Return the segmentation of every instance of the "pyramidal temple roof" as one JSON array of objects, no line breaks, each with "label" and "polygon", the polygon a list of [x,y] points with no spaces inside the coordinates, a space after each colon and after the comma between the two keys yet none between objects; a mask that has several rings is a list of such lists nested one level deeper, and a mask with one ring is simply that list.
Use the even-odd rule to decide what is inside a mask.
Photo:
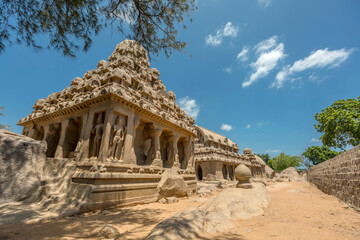
[{"label": "pyramidal temple roof", "polygon": [[194,119],[186,114],[178,105],[175,101],[176,97],[174,92],[168,91],[159,77],[160,73],[156,68],[150,68],[147,51],[138,43],[132,40],[125,40],[117,45],[113,53],[109,56],[108,61],[103,60],[99,61],[96,69],[86,72],[82,78],[77,77],[71,81],[70,86],[59,92],[51,94],[47,97],[36,101],[33,107],[34,111],[24,118],[20,120],[18,124],[24,126],[32,122],[36,123],[48,120],[72,112],[80,110],[96,103],[105,96],[111,95],[116,101],[131,107],[135,108],[139,111],[151,117],[161,119],[179,127],[185,129],[194,133]]}]

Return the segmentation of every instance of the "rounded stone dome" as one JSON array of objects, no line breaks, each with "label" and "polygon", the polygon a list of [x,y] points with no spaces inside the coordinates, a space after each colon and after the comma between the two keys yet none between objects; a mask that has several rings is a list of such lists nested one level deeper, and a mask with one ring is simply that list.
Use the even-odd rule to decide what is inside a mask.
[{"label": "rounded stone dome", "polygon": [[250,170],[245,164],[241,163],[235,168],[234,173],[235,176],[239,181],[246,180],[250,179],[252,176],[252,174]]},{"label": "rounded stone dome", "polygon": [[252,154],[252,150],[249,148],[245,148],[243,151],[244,154]]}]

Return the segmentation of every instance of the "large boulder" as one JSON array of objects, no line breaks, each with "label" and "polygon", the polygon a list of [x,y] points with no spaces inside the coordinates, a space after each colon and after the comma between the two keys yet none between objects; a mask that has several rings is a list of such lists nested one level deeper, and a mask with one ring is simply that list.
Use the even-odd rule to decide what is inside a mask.
[{"label": "large boulder", "polygon": [[43,175],[43,169],[46,158],[45,151],[46,153],[46,143],[34,140],[28,137],[5,130],[0,130],[0,202],[17,201],[27,199],[40,187]]},{"label": "large boulder", "polygon": [[275,172],[272,168],[267,165],[265,167],[265,173],[267,178],[271,179],[275,177]]},{"label": "large boulder", "polygon": [[157,186],[158,192],[158,199],[175,196],[178,197],[183,197],[188,196],[188,186],[185,181],[183,177],[179,174],[177,170],[172,169],[169,169],[165,170],[160,181]]},{"label": "large boulder", "polygon": [[166,219],[158,224],[150,233],[145,240],[172,240],[189,239],[193,239],[199,236],[199,234],[203,232],[204,227],[202,219],[205,219],[205,212],[195,207],[177,213],[171,217]]},{"label": "large boulder", "polygon": [[199,207],[195,208],[195,207],[180,212],[158,224],[151,232],[146,239],[172,240],[183,239],[193,239],[199,236],[204,232],[212,233],[217,232],[224,231],[234,226],[231,220],[240,219],[245,219],[262,214],[263,212],[263,208],[267,207],[269,200],[267,191],[263,184],[257,183],[253,183],[253,188],[251,189],[236,188],[232,189],[226,189],[219,194],[212,197],[209,200]]},{"label": "large boulder", "polygon": [[296,169],[294,167],[290,167],[284,170],[280,173],[280,177],[288,177],[288,178],[290,182],[294,181],[298,181],[302,179],[301,178],[298,173]]}]

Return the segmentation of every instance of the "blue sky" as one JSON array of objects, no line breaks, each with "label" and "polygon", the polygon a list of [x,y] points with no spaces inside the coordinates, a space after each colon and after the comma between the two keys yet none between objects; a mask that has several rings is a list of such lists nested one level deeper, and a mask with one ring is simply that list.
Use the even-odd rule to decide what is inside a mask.
[{"label": "blue sky", "polygon": [[[157,68],[161,73],[160,77],[168,89],[176,93],[178,102],[195,118],[197,124],[224,135],[236,142],[241,149],[248,147],[259,153],[268,153],[273,157],[281,151],[293,155],[300,155],[307,146],[322,145],[317,141],[320,136],[313,127],[315,114],[339,99],[355,98],[359,96],[360,78],[360,1],[354,0],[341,1],[327,0],[197,0],[198,10],[192,14],[194,22],[188,25],[188,29],[179,31],[178,38],[187,42],[186,51],[193,56],[175,52],[169,59],[162,55],[152,61],[151,66]],[[36,99],[45,97],[68,86],[73,78],[82,76],[88,70],[94,69],[99,61],[108,57],[123,37],[108,29],[95,38],[91,49],[86,53],[79,53],[76,59],[63,57],[59,52],[45,50],[37,52],[22,45],[15,45],[8,48],[0,57],[1,74],[0,105],[5,107],[5,116],[0,118],[0,122],[11,126],[13,131],[21,133],[22,128],[16,125],[17,121],[31,112]]]}]

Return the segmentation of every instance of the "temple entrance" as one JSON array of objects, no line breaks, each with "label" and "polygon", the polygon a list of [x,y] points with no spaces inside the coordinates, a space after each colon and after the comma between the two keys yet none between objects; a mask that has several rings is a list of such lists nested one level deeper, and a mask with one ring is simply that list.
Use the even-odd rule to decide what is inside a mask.
[{"label": "temple entrance", "polygon": [[185,137],[181,137],[183,138],[180,138],[177,144],[178,154],[180,164],[180,168],[182,169],[186,169],[187,167],[188,162],[188,158],[186,152],[188,150],[186,150],[188,143],[186,138]]},{"label": "temple entrance", "polygon": [[174,154],[174,150],[170,141],[171,136],[171,132],[169,131],[163,131],[161,135],[160,136],[160,146],[161,158],[163,162],[163,167],[166,168],[170,168],[172,167],[175,155]]},{"label": "temple entrance", "polygon": [[47,144],[47,146],[46,157],[50,157],[50,158],[54,157],[59,141],[60,137],[61,129],[61,124],[59,123],[54,123],[56,124],[51,124],[49,125],[49,129],[45,140]]},{"label": "temple entrance", "polygon": [[134,148],[136,157],[136,161],[138,165],[150,165],[155,156],[154,141],[154,134],[153,136],[154,129],[154,125],[151,123],[140,122],[136,130],[136,133],[134,143]]},{"label": "temple entrance", "polygon": [[69,158],[73,157],[74,152],[76,148],[80,136],[81,130],[81,126],[82,122],[81,118],[78,118],[74,119],[69,119],[69,121],[68,125],[66,129],[64,144],[63,149],[63,157],[65,158]]},{"label": "temple entrance", "polygon": [[223,165],[222,172],[223,173],[223,177],[224,179],[228,179],[228,170],[227,165]]},{"label": "temple entrance", "polygon": [[199,181],[200,179],[200,182],[203,178],[202,174],[203,176],[203,174],[201,166],[199,165],[197,168],[196,174]]},{"label": "temple entrance", "polygon": [[229,176],[230,180],[234,180],[234,166],[229,166]]}]

